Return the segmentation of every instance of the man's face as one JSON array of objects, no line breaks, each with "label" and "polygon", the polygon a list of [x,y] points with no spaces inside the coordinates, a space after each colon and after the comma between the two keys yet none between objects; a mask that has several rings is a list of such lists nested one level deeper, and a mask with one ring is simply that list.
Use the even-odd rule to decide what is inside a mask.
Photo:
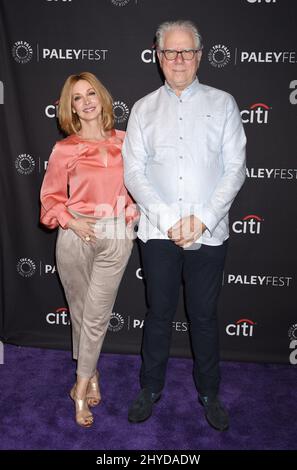
[{"label": "man's face", "polygon": [[[175,92],[179,93],[188,86],[190,85],[195,78],[199,65],[201,59],[202,51],[198,51],[192,60],[184,60],[180,54],[178,54],[175,60],[167,60],[162,53],[158,52],[158,56],[161,68],[168,83]],[[164,33],[164,39],[163,50],[170,49],[179,51],[187,49],[196,49],[194,38],[191,32],[181,29],[174,29]]]}]

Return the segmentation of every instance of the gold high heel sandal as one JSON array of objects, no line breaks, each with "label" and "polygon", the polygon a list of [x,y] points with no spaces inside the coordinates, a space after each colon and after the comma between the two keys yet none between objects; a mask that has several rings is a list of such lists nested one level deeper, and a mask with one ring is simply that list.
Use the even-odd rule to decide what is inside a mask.
[{"label": "gold high heel sandal", "polygon": [[99,374],[97,370],[94,376],[90,378],[87,389],[86,398],[89,406],[92,407],[99,405],[101,401],[101,397],[99,385],[98,381],[99,377]]},{"label": "gold high heel sandal", "polygon": [[76,387],[74,384],[74,386],[70,392],[70,397],[71,397],[75,404],[76,420],[77,424],[81,426],[86,428],[92,426],[93,422],[93,416],[89,409],[86,396],[84,399],[81,399],[77,398],[76,393]]}]

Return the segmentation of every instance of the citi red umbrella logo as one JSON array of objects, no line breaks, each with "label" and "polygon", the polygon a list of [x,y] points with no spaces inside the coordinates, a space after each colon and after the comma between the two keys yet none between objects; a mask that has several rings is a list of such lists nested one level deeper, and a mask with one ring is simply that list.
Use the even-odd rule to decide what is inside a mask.
[{"label": "citi red umbrella logo", "polygon": [[272,108],[266,104],[262,102],[258,102],[253,104],[247,109],[242,110],[240,114],[241,114],[242,121],[245,125],[247,123],[254,124],[267,124],[268,122],[269,116],[269,112]]},{"label": "citi red umbrella logo", "polygon": [[252,337],[254,333],[254,328],[257,323],[249,319],[245,318],[241,319],[240,319],[234,323],[226,326],[226,331],[227,335],[232,336],[237,336]]},{"label": "citi red umbrella logo", "polygon": [[69,311],[67,307],[60,307],[62,308],[57,308],[55,312],[51,312],[47,313],[46,318],[46,322],[50,324],[51,325],[56,325],[69,326],[70,324],[70,318]]},{"label": "citi red umbrella logo", "polygon": [[262,232],[261,231],[262,224],[264,220],[263,218],[255,214],[249,214],[244,217],[240,220],[233,222],[232,227],[233,232],[237,234],[245,234],[258,235]]}]

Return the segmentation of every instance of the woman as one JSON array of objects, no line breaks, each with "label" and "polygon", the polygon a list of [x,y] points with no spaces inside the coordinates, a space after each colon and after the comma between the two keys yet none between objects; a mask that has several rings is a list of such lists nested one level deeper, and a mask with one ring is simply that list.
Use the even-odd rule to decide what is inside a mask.
[{"label": "woman", "polygon": [[[137,211],[124,186],[121,149],[125,132],[113,129],[114,122],[111,97],[107,90],[93,74],[85,72],[78,75],[70,75],[64,84],[59,102],[58,118],[61,128],[69,136],[56,143],[51,154],[41,190],[41,222],[49,228],[59,227],[56,249],[57,268],[65,293],[69,307],[72,327],[73,358],[77,360],[77,379],[70,393],[76,408],[76,422],[83,427],[90,427],[93,422],[93,416],[89,408],[99,404],[101,399],[98,381],[97,363],[107,329],[120,282],[132,250],[132,225],[137,216]],[[129,230],[125,230],[128,223]]]}]

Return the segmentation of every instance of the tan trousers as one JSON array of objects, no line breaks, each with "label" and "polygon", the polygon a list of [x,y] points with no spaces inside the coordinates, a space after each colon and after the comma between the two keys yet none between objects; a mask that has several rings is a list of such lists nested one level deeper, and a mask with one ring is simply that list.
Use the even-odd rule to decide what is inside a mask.
[{"label": "tan trousers", "polygon": [[94,375],[104,339],[106,333],[119,286],[121,280],[132,250],[133,242],[126,234],[126,228],[124,216],[114,219],[96,219],[95,233],[97,240],[95,244],[85,243],[70,229],[66,230],[59,229],[56,247],[56,256],[57,268],[65,293],[69,308],[72,327],[73,358],[77,360],[77,375],[88,379]]}]

